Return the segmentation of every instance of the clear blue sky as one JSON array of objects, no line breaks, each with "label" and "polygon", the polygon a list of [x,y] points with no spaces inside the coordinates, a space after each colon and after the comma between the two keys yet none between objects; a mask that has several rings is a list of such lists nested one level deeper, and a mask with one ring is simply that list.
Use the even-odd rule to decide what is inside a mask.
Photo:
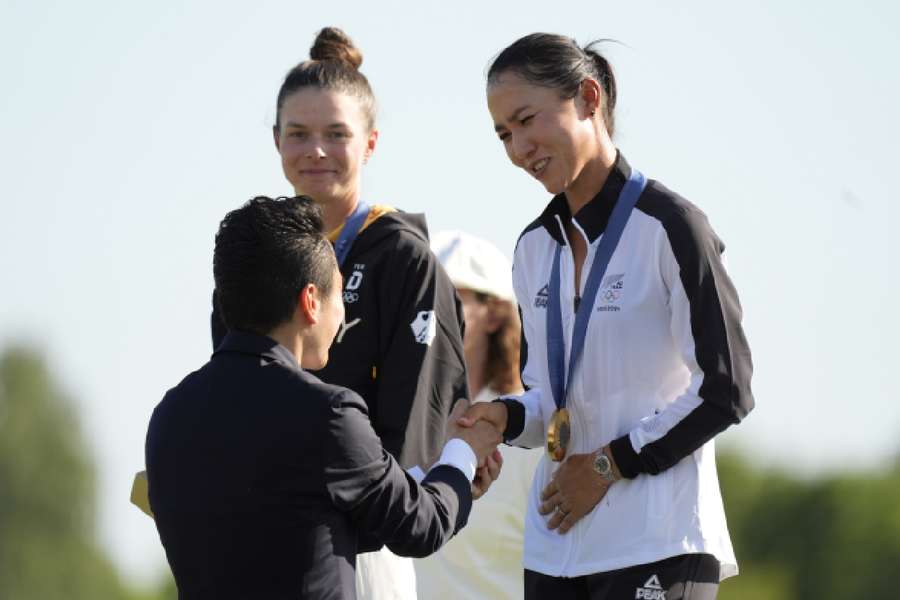
[{"label": "clear blue sky", "polygon": [[493,132],[484,101],[484,73],[490,58],[518,36],[539,30],[570,34],[581,41],[610,36],[624,43],[607,47],[620,84],[617,143],[632,163],[702,207],[728,247],[729,266],[744,304],[746,329],[754,354],[757,410],[723,439],[764,462],[803,472],[877,466],[896,457],[900,446],[900,385],[895,374],[900,354],[894,345],[900,331],[895,223],[900,219],[896,188],[889,186],[900,138],[898,4],[887,2],[557,2],[475,3],[340,2],[328,9],[297,2],[222,3],[32,2],[0,0],[0,151],[2,202],[0,228],[0,344],[27,339],[45,350],[56,372],[78,403],[101,474],[101,539],[129,576],[146,579],[161,571],[164,558],[151,522],[127,502],[132,475],[143,466],[143,441],[150,412],[165,391],[208,358],[212,240],[223,213],[256,194],[289,194],[271,138],[275,94],[286,69],[305,57],[316,30],[328,24],[345,28],[366,55],[363,67],[380,99],[380,144],[365,176],[365,198],[427,214],[432,230],[459,228],[489,238],[510,255],[518,233],[549,200],[543,188],[509,165]]}]

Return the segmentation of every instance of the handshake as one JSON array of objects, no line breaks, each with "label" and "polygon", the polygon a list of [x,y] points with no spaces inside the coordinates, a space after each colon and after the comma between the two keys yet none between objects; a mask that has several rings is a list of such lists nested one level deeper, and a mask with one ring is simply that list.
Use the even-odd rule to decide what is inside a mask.
[{"label": "handshake", "polygon": [[501,402],[482,402],[471,405],[467,400],[460,400],[455,405],[449,419],[446,439],[459,438],[466,442],[472,449],[476,456],[478,467],[472,487],[473,498],[478,499],[487,491],[493,481],[498,478],[502,467],[502,457],[496,447],[502,440],[502,435],[506,428],[508,415],[506,405]]}]

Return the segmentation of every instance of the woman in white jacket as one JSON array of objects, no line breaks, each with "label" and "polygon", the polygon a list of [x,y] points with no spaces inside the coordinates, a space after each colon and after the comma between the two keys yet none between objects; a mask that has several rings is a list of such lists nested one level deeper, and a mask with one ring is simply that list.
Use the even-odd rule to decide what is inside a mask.
[{"label": "woman in white jacket", "polygon": [[567,36],[534,34],[521,38],[499,54],[488,71],[488,105],[496,131],[512,163],[525,170],[555,196],[544,211],[523,233],[516,246],[513,273],[515,293],[522,313],[525,345],[524,394],[472,406],[463,421],[481,418],[492,420],[510,444],[531,447],[546,445],[548,451],[537,468],[525,517],[525,599],[715,598],[720,580],[737,573],[716,473],[713,436],[739,421],[752,409],[750,352],[740,324],[742,309],[723,263],[724,246],[699,208],[631,167],[612,142],[616,86],[610,64],[590,45],[583,49]]}]

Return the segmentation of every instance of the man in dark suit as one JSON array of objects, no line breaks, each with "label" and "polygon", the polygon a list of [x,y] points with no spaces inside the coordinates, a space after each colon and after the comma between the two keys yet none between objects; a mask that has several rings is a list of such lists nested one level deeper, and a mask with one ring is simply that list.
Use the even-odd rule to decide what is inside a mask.
[{"label": "man in dark suit", "polygon": [[321,369],[327,361],[328,349],[343,318],[340,276],[332,247],[322,234],[319,210],[308,198],[257,198],[225,216],[215,240],[214,273],[221,311],[230,331],[209,362],[168,392],[151,417],[146,444],[150,505],[182,599],[355,598],[355,554],[385,544],[399,555],[424,556],[434,552],[465,524],[472,502],[471,482],[477,469],[500,440],[494,428],[483,421],[468,429],[455,428],[440,457],[419,485],[382,447],[369,421],[365,402],[351,390],[323,383],[303,369]]}]

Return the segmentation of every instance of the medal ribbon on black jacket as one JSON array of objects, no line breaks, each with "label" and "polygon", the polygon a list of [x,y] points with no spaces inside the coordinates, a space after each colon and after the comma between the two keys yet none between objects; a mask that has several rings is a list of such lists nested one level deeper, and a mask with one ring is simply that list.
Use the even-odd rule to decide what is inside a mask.
[{"label": "medal ribbon on black jacket", "polygon": [[339,266],[342,267],[345,260],[369,213],[369,206],[360,200],[353,213],[346,220],[340,233],[338,238],[333,245]]}]

